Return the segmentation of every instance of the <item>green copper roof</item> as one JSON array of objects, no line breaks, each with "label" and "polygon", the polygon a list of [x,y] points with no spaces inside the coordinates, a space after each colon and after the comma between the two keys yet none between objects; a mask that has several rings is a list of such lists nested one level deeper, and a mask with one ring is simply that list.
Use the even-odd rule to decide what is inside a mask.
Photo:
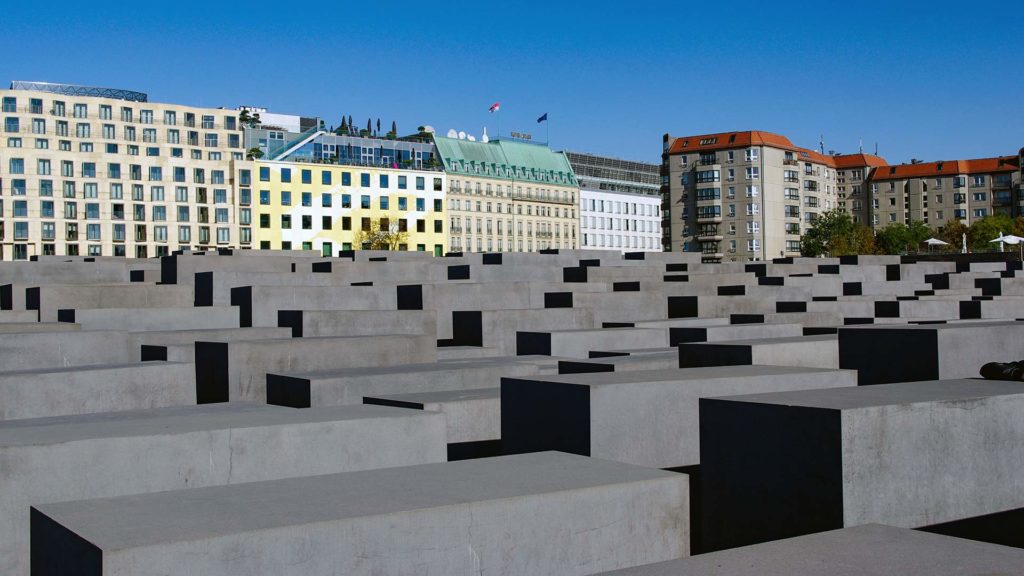
[{"label": "green copper roof", "polygon": [[571,166],[564,155],[552,151],[547,146],[507,141],[493,141],[488,143],[435,136],[435,143],[446,170],[452,175],[480,176],[501,179],[533,182],[544,184],[576,186],[577,182]]}]

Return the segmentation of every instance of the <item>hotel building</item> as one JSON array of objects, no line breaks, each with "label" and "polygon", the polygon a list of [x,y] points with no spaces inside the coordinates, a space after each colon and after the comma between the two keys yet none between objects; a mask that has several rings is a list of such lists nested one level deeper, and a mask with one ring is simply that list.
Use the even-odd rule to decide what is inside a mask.
[{"label": "hotel building", "polygon": [[571,166],[564,155],[551,151],[547,146],[509,140],[483,141],[435,136],[434,140],[438,155],[448,176],[448,193],[449,249],[458,252],[528,252],[552,248],[579,248],[577,207],[579,188]]}]

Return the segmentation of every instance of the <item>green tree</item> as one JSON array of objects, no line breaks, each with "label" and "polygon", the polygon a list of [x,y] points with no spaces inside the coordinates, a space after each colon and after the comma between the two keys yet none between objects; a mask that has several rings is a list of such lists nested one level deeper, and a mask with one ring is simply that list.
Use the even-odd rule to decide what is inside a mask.
[{"label": "green tree", "polygon": [[257,160],[263,157],[264,155],[263,151],[257,147],[253,147],[248,150],[246,154],[247,159],[252,160]]},{"label": "green tree", "polygon": [[999,244],[989,242],[1001,234],[1008,234],[1012,233],[1015,227],[1015,223],[1013,219],[1006,215],[1002,214],[994,214],[975,221],[970,227],[971,233],[970,245],[974,251],[990,251],[999,249]]},{"label": "green tree", "polygon": [[877,232],[875,241],[878,251],[883,254],[899,254],[905,252],[910,240],[910,233],[909,229],[905,224],[899,223],[892,223]]},{"label": "green tree", "polygon": [[973,238],[973,233],[970,228],[958,219],[954,219],[941,228],[936,233],[936,237],[948,243],[947,250],[956,252],[960,251],[963,245],[963,235],[967,233],[967,245],[971,247]]},{"label": "green tree", "polygon": [[908,228],[908,234],[907,243],[911,250],[920,250],[923,242],[932,236],[933,232],[923,221],[912,221],[910,226]]},{"label": "green tree", "polygon": [[873,254],[876,252],[875,235],[872,228],[863,224],[859,224],[855,226],[853,234],[854,243],[853,248],[855,254]]},{"label": "green tree", "polygon": [[389,223],[386,227],[382,227],[379,221],[375,220],[371,221],[370,230],[361,230],[356,234],[355,245],[364,249],[381,250],[399,250],[400,246],[408,243],[408,232],[400,229],[397,218],[389,218]]},{"label": "green tree", "polygon": [[834,256],[852,254],[856,243],[854,236],[855,226],[850,216],[838,207],[820,214],[812,226],[801,238],[801,252],[803,256],[815,257],[827,254]]}]

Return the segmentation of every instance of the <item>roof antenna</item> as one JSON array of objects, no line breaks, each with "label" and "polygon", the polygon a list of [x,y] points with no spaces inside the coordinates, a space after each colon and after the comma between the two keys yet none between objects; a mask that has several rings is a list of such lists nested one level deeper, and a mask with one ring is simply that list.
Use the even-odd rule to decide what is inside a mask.
[{"label": "roof antenna", "polygon": [[859,152],[862,153],[863,153],[863,141],[862,137],[859,141]]},{"label": "roof antenna", "polygon": [[820,135],[819,140],[820,153],[824,156],[824,150],[823,135]]},{"label": "roof antenna", "polygon": [[878,144],[876,140],[875,145],[874,155],[877,156],[878,156]]}]

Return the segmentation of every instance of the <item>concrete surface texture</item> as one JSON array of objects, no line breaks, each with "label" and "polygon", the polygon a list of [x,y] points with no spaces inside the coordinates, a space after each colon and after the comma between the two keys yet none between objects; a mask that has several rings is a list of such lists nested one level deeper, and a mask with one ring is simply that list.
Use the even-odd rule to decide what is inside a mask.
[{"label": "concrete surface texture", "polygon": [[[875,550],[864,571],[997,573],[1004,550],[897,530],[910,527],[1024,548],[1024,464],[1024,383],[974,380],[982,363],[1024,359],[1024,268],[1018,260],[984,261],[980,256],[788,258],[759,262],[703,263],[700,254],[562,250],[522,253],[344,252],[222,250],[178,253],[151,260],[41,256],[27,262],[0,262],[0,573],[25,574],[393,574],[591,574],[719,550],[737,554],[694,566],[697,573],[740,572],[743,562],[798,575]],[[898,527],[868,530],[818,533],[871,522]],[[810,538],[743,549],[738,546],[802,535]]]},{"label": "concrete surface texture", "polygon": [[[532,454],[256,483],[36,506],[33,521],[33,561],[57,564],[67,549],[52,532],[67,531],[100,551],[91,561],[105,575],[188,573],[243,574],[463,574],[495,572],[505,574],[581,574],[685,556],[688,525],[686,476],[559,453]],[[60,527],[47,531],[47,520]]]},{"label": "concrete surface texture", "polygon": [[603,573],[604,576],[887,576],[916,574],[934,576],[959,576],[967,574],[1013,576],[1024,574],[1024,550],[875,524],[870,524],[706,554],[689,558]]}]

